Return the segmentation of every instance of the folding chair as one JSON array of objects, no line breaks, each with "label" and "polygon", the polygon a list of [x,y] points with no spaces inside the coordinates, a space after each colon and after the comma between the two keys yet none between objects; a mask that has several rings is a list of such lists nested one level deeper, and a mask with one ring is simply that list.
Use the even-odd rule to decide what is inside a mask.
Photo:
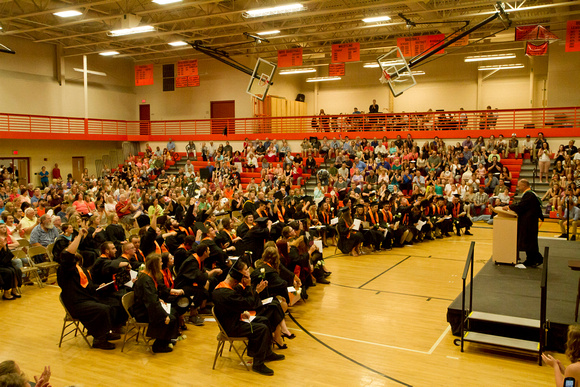
[{"label": "folding chair", "polygon": [[[34,263],[27,255],[23,250],[18,249],[13,251],[14,258],[24,259],[28,259],[29,266],[23,266],[21,269],[22,273],[28,276],[31,281],[34,276],[38,286],[42,288],[43,286],[42,281],[38,273],[38,269],[34,267]],[[23,265],[25,264],[23,261]]]},{"label": "folding chair", "polygon": [[[126,342],[136,336],[136,342],[139,343],[139,336],[141,333],[146,343],[150,348],[150,344],[151,338],[146,338],[146,332],[149,324],[145,323],[137,322],[135,318],[131,314],[129,309],[133,306],[134,302],[134,292],[130,292],[125,294],[122,298],[122,304],[128,316],[122,349],[123,353]],[[130,337],[128,337],[131,332],[136,329],[136,332],[132,333]]]},{"label": "folding chair", "polygon": [[[220,330],[217,336],[217,340],[218,342],[213,364],[212,369],[215,369],[215,365],[217,361],[218,356],[222,356],[224,348],[226,341],[230,343],[230,347],[229,352],[233,348],[235,352],[238,356],[248,371],[249,371],[248,365],[243,357],[247,349],[248,343],[248,337],[230,337],[225,331],[221,325],[215,314],[215,307],[212,307],[212,314]],[[244,351],[240,354],[238,350],[233,343],[237,341],[240,341],[244,343]]]},{"label": "folding chair", "polygon": [[43,246],[31,246],[28,251],[28,256],[32,262],[32,257],[39,255],[45,255],[48,257],[48,261],[37,263],[33,265],[38,268],[47,270],[47,278],[50,274],[50,271],[52,268],[56,269],[59,265],[59,263],[53,261],[51,252],[45,247]]},{"label": "folding chair", "polygon": [[[59,348],[60,348],[63,340],[66,336],[74,332],[75,338],[79,332],[89,347],[92,348],[92,346],[89,342],[87,336],[84,331],[84,325],[81,329],[80,323],[81,324],[80,320],[73,318],[69,311],[67,309],[62,300],[62,298],[59,294],[59,300],[65,311],[65,315],[63,323],[63,326],[59,343]],[[65,332],[66,329],[72,326],[73,324],[75,328],[71,330],[66,333]]]}]

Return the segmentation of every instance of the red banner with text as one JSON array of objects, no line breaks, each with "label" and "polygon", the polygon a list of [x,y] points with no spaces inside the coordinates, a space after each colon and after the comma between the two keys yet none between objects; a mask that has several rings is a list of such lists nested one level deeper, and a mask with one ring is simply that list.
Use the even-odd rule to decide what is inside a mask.
[{"label": "red banner with text", "polygon": [[178,61],[177,68],[177,76],[179,77],[192,76],[197,76],[198,74],[198,61],[196,60],[186,60],[182,61]]},{"label": "red banner with text", "polygon": [[347,43],[343,44],[332,44],[332,63],[356,62],[360,60],[360,43]]},{"label": "red banner with text", "polygon": [[152,85],[154,84],[153,79],[153,71],[154,67],[153,63],[148,65],[135,65],[135,86],[139,86]]},{"label": "red banner with text", "polygon": [[566,37],[565,52],[573,52],[580,51],[580,20],[571,20],[567,22]]},{"label": "red banner with text", "polygon": [[543,56],[547,54],[548,48],[548,42],[546,42],[542,44],[536,45],[529,42],[526,45],[526,55],[529,56]]},{"label": "red banner with text", "polygon": [[345,63],[331,63],[333,64],[329,64],[329,68],[328,75],[331,76],[344,76],[345,74]]},{"label": "red banner with text", "polygon": [[[445,38],[445,34],[438,34],[436,35],[430,35],[409,37],[397,38],[397,45],[400,49],[404,57],[411,57],[416,56],[420,54],[429,52],[437,49],[443,42]],[[435,54],[443,54],[445,50],[438,50]]]},{"label": "red banner with text", "polygon": [[303,48],[294,48],[296,49],[278,50],[278,67],[282,68],[287,67],[302,66],[303,62]]}]

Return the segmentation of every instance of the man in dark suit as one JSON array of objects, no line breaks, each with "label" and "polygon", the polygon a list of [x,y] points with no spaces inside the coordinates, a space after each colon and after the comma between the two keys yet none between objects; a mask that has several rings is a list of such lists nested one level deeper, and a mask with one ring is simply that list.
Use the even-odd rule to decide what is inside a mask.
[{"label": "man in dark suit", "polygon": [[518,217],[517,229],[518,231],[517,241],[518,245],[518,251],[526,251],[526,259],[522,265],[515,265],[519,268],[535,267],[543,263],[543,256],[539,253],[538,236],[539,229],[538,224],[538,219],[544,220],[541,202],[535,193],[531,189],[529,182],[525,179],[518,180],[518,190],[523,193],[521,200],[517,203],[512,204],[503,208],[505,210],[510,209],[517,213]]}]

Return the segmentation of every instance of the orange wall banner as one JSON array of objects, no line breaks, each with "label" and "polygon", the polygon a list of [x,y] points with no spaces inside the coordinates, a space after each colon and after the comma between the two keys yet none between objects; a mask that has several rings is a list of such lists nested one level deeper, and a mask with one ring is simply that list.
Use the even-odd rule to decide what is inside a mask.
[{"label": "orange wall banner", "polygon": [[296,49],[278,50],[278,61],[277,63],[279,68],[287,67],[302,66],[303,62],[303,52],[302,48],[294,48]]},{"label": "orange wall banner", "polygon": [[[445,36],[444,34],[438,34],[436,35],[430,35],[409,37],[397,38],[397,45],[405,57],[412,57],[418,55],[422,53],[431,51],[443,43]],[[440,50],[435,53],[438,54],[443,54],[445,50]]]},{"label": "orange wall banner", "polygon": [[360,43],[347,43],[343,44],[332,44],[332,63],[355,62],[360,61]]},{"label": "orange wall banner", "polygon": [[580,20],[571,20],[567,22],[566,37],[565,52],[573,52],[580,51]]},{"label": "orange wall banner", "polygon": [[[469,34],[456,41],[447,47],[456,47],[465,46],[469,44]],[[457,35],[460,33],[455,33],[450,36],[450,40],[451,39],[455,36],[453,35]]]},{"label": "orange wall banner", "polygon": [[200,86],[200,80],[199,76],[191,76],[187,77],[187,81],[188,79],[187,86],[190,87],[195,87]]},{"label": "orange wall banner", "polygon": [[181,88],[188,87],[188,77],[177,77],[176,80],[176,88]]},{"label": "orange wall banner", "polygon": [[178,77],[189,76],[197,76],[198,74],[198,61],[196,60],[186,60],[182,61],[178,61],[177,68],[177,75]]},{"label": "orange wall banner", "polygon": [[153,76],[153,71],[154,65],[151,64],[147,65],[135,65],[135,86],[154,85]]},{"label": "orange wall banner", "polygon": [[529,56],[543,56],[547,54],[548,48],[548,42],[547,42],[537,45],[536,45],[529,42],[526,45],[526,55]]},{"label": "orange wall banner", "polygon": [[328,75],[331,76],[344,76],[345,74],[345,63],[332,63],[334,64],[329,64],[329,68]]}]

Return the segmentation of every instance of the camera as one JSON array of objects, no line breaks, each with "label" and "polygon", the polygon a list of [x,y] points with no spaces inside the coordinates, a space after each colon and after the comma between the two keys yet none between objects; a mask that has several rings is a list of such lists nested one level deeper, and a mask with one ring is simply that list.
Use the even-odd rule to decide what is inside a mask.
[{"label": "camera", "polygon": [[564,379],[564,383],[563,386],[566,387],[574,387],[576,386],[575,382],[575,378],[573,377],[567,377]]}]

